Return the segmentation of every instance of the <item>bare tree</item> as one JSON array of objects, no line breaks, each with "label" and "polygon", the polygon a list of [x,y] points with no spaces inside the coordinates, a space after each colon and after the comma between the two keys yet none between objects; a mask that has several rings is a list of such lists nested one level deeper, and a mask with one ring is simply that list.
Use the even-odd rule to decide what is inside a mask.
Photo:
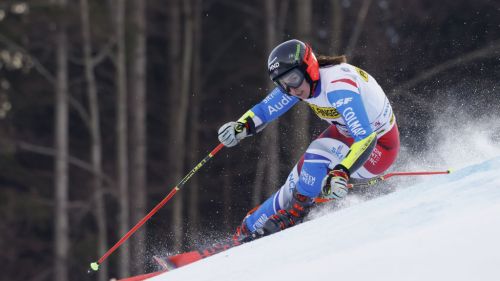
[{"label": "bare tree", "polygon": [[[68,145],[68,49],[66,25],[64,18],[61,16],[57,26],[56,41],[56,62],[57,68],[55,90],[55,147],[56,151],[54,176],[55,178],[55,211],[54,215],[55,219],[54,240],[55,245],[54,274],[54,280],[59,281],[63,281],[68,280],[69,229],[68,198],[68,156],[69,152]],[[67,4],[66,0],[58,0],[57,4],[62,12],[67,8]]]},{"label": "bare tree", "polygon": [[[193,52],[192,73],[191,86],[192,92],[190,104],[190,124],[189,128],[190,132],[189,147],[189,163],[196,163],[199,159],[199,123],[201,96],[201,75],[202,77],[201,68],[202,34],[201,30],[202,26],[202,0],[193,0],[193,11],[192,15],[193,19]],[[190,236],[191,239],[196,241],[198,237],[200,216],[199,207],[199,184],[197,177],[193,177],[190,182],[189,195],[188,212]]]},{"label": "bare tree", "polygon": [[[263,195],[265,196],[274,192],[279,182],[279,123],[277,119],[263,131],[263,135],[260,141],[261,150],[268,159],[262,159],[257,162],[256,173],[254,183],[252,203],[254,205],[259,204]],[[276,1],[272,0],[264,1],[265,18],[266,28],[265,32],[266,36],[266,53],[270,52],[277,42],[277,26]],[[269,88],[273,88],[270,82],[268,82]],[[264,80],[268,81],[267,74]]]},{"label": "bare tree", "polygon": [[[169,69],[170,77],[168,86],[169,92],[169,117],[167,122],[169,139],[167,150],[167,157],[168,169],[170,178],[176,181],[182,177],[183,171],[185,164],[185,141],[190,79],[192,59],[193,39],[192,24],[192,7],[190,1],[184,1],[172,0],[169,11],[169,25],[170,45],[168,51],[168,55],[171,69]],[[172,221],[172,227],[174,235],[174,250],[180,250],[183,242],[184,225],[183,224],[183,206],[184,196],[180,192],[173,204]],[[185,15],[184,22],[181,29],[181,13]],[[181,31],[183,36],[181,41]]]},{"label": "bare tree", "polygon": [[[132,119],[131,150],[132,155],[131,176],[131,204],[132,208],[131,217],[133,223],[138,221],[146,215],[147,200],[146,161],[146,18],[146,0],[133,0],[132,18],[134,34],[133,33],[132,70],[132,90],[130,94],[133,105],[131,112]],[[133,240],[133,253],[143,253],[145,248],[145,240],[146,229],[144,225],[141,230],[136,234]],[[144,262],[143,255],[136,255],[133,264],[137,272],[143,272]]]},{"label": "bare tree", "polygon": [[[115,60],[116,68],[116,127],[117,149],[116,157],[117,167],[117,181],[119,192],[120,211],[119,216],[119,236],[125,234],[129,228],[129,216],[130,212],[129,208],[128,167],[128,155],[127,148],[128,142],[127,137],[128,133],[127,116],[127,103],[126,62],[125,23],[125,10],[126,0],[115,0],[115,13],[114,22],[117,41],[117,51]],[[119,265],[119,274],[122,276],[130,276],[129,264],[126,262],[130,260],[130,249],[128,243],[124,243],[120,248],[121,261]]]},{"label": "bare tree", "polygon": [[[290,143],[291,159],[296,162],[300,156],[306,149],[310,141],[310,134],[309,132],[311,116],[311,112],[306,103],[299,102],[294,107],[291,117],[291,121],[293,128],[290,133],[291,142]],[[296,22],[297,38],[312,45],[312,34],[311,36],[312,28],[312,0],[301,0],[299,1],[295,1],[296,5]]]},{"label": "bare tree", "polygon": [[331,23],[331,43],[332,41],[331,50],[332,54],[336,54],[335,55],[339,53],[341,48],[342,28],[342,23],[343,17],[342,8],[340,4],[340,0],[330,0],[332,12]]},{"label": "bare tree", "polygon": [[459,66],[465,65],[475,60],[498,56],[500,52],[500,40],[490,42],[485,47],[466,53],[425,70],[420,72],[409,80],[402,83],[393,89],[391,91],[391,96],[394,97],[404,94],[409,96],[415,103],[419,103],[424,106],[428,106],[424,100],[415,96],[408,92],[409,89],[443,72],[456,67]]},{"label": "bare tree", "polygon": [[[100,123],[99,106],[97,94],[97,88],[94,70],[94,63],[92,57],[92,50],[90,26],[88,0],[80,0],[81,24],[83,43],[82,45],[83,49],[85,72],[85,77],[87,84],[87,93],[89,105],[90,118],[91,152],[90,150],[93,175],[92,176],[92,182],[96,206],[94,213],[97,221],[98,231],[98,254],[103,255],[107,249],[106,216],[104,201],[103,181],[101,176],[102,172],[102,144],[100,130]],[[99,280],[104,281],[108,279],[108,274],[107,267],[103,267],[99,272]]]},{"label": "bare tree", "polygon": [[353,31],[349,39],[348,45],[347,45],[345,53],[347,57],[350,57],[354,50],[357,44],[359,37],[364,26],[364,23],[366,19],[372,0],[363,0],[362,6],[361,7],[358,13],[358,15],[355,26],[354,25]]}]

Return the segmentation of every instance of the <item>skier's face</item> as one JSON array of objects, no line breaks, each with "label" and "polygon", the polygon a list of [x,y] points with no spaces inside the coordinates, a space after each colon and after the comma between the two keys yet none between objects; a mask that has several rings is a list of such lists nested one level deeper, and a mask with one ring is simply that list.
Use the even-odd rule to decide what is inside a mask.
[{"label": "skier's face", "polygon": [[288,72],[283,75],[274,81],[276,84],[278,86],[289,95],[295,96],[301,99],[308,99],[310,92],[310,85],[306,80],[303,73],[297,68],[295,68]]},{"label": "skier's face", "polygon": [[295,88],[290,88],[289,90],[289,94],[293,96],[297,97],[304,100],[305,99],[309,98],[310,94],[310,86],[308,82],[307,82],[305,78],[300,85],[299,87]]}]

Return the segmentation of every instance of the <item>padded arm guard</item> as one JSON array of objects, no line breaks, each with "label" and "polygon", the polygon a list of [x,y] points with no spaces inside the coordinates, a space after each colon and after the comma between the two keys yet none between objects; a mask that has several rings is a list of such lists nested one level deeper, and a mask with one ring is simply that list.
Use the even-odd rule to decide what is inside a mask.
[{"label": "padded arm guard", "polygon": [[348,174],[349,175],[354,172],[358,169],[368,160],[370,155],[375,147],[377,140],[377,136],[375,132],[373,132],[365,138],[352,144],[349,151],[346,156],[339,165],[343,166]]}]

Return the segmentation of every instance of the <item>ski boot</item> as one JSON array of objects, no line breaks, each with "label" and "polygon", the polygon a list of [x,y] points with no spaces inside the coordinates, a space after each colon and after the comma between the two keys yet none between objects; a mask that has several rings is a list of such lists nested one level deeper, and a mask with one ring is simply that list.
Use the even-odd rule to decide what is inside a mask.
[{"label": "ski boot", "polygon": [[302,222],[306,216],[309,212],[314,203],[313,199],[309,197],[298,193],[294,189],[293,197],[291,201],[291,205],[288,209],[284,210],[285,209],[280,210],[275,214],[270,217],[264,224],[261,230],[258,231],[264,236],[269,235],[293,226]]}]

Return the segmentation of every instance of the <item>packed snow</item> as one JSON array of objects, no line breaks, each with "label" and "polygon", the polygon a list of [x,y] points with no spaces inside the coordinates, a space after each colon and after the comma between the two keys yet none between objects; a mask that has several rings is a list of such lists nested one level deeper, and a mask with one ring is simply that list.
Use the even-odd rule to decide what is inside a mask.
[{"label": "packed snow", "polygon": [[151,279],[158,281],[176,280],[189,281],[215,280],[219,281],[248,280],[335,280],[481,280],[500,280],[500,156],[488,161],[462,169],[449,175],[438,176],[405,189],[325,215],[282,232],[232,249],[201,261]]},{"label": "packed snow", "polygon": [[[500,281],[500,146],[496,128],[500,125],[493,118],[489,121],[470,126],[458,120],[456,126],[464,126],[459,130],[455,126],[441,127],[437,123],[433,137],[438,139],[435,146],[419,159],[414,159],[421,167],[408,163],[405,168],[421,170],[423,162],[430,171],[436,167],[456,169],[452,174],[424,177],[418,182],[400,182],[396,179],[397,186],[394,192],[367,200],[355,194],[350,195],[338,208],[321,208],[310,215],[309,221],[271,236],[248,243],[184,267],[160,275],[148,280],[161,281],[196,281],[215,280],[220,281],[291,280],[364,280],[406,280]],[[428,166],[422,159],[430,159]]]},{"label": "packed snow", "polygon": [[436,176],[407,188],[403,188],[387,195],[346,207],[319,217],[287,230],[232,249],[201,261],[158,276],[149,280],[163,281],[172,280],[192,281],[215,280],[219,281],[248,280],[343,280],[458,280],[500,280],[500,156],[490,160],[461,169],[449,175]]}]

